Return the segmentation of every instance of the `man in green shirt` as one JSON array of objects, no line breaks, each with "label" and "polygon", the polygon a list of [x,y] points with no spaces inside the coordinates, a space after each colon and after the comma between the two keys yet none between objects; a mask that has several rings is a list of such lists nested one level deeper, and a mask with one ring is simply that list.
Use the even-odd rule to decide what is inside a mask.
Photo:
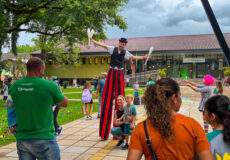
[{"label": "man in green shirt", "polygon": [[52,109],[53,105],[57,103],[66,108],[68,104],[68,99],[62,94],[59,88],[55,83],[41,78],[44,73],[45,65],[41,59],[36,57],[31,57],[27,63],[27,76],[24,78],[15,82],[10,88],[11,96],[13,100],[15,106],[17,122],[17,147],[19,159],[35,159],[60,160],[60,152],[59,147],[55,139],[54,134],[54,130],[53,113]]}]

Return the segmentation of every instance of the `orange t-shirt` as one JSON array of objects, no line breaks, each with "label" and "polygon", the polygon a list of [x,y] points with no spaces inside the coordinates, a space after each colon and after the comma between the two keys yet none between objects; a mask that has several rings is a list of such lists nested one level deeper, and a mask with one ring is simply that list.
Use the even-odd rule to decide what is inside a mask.
[{"label": "orange t-shirt", "polygon": [[[151,139],[153,149],[159,160],[194,160],[197,153],[210,149],[210,145],[204,132],[200,125],[194,119],[184,116],[180,114],[176,114],[173,118],[173,125],[174,143],[170,142],[166,139],[162,139],[161,135],[158,129],[152,127],[150,123],[147,120],[147,127],[148,133]],[[130,145],[129,149],[134,149],[142,151],[144,155],[146,160],[152,160],[149,148],[147,145],[143,124],[143,122],[138,124],[132,133],[131,138]]]}]

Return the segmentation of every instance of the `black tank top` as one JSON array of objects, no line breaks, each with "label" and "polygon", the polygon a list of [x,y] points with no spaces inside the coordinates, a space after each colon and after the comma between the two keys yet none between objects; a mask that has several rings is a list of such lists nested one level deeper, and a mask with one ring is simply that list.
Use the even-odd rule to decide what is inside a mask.
[{"label": "black tank top", "polygon": [[124,59],[126,51],[127,50],[122,50],[119,54],[118,49],[119,48],[115,47],[112,56],[111,54],[111,59],[110,66],[114,68],[114,67],[118,67],[116,68],[121,69],[123,66]]},{"label": "black tank top", "polygon": [[[124,114],[124,110],[122,111],[121,112],[118,108],[117,110],[117,119],[118,119]],[[120,124],[121,129],[124,130],[124,124],[122,124],[121,126]]]}]

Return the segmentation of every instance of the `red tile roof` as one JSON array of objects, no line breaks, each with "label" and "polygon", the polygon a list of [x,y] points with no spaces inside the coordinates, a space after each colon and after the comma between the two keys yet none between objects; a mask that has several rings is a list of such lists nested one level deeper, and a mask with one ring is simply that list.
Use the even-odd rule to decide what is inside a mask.
[{"label": "red tile roof", "polygon": [[[220,46],[215,35],[213,34],[203,34],[199,35],[185,35],[173,36],[151,37],[129,38],[128,39],[128,43],[126,47],[127,50],[132,52],[133,51],[148,51],[151,46],[154,46],[154,50],[157,51],[166,51],[197,50],[198,50],[220,49]],[[91,46],[85,45],[77,45],[81,47],[81,53],[98,52],[108,52],[104,48],[97,46],[91,43]],[[109,40],[102,41],[100,42],[106,43],[105,44],[114,46],[118,46],[119,39],[107,39]],[[225,33],[227,34],[224,34],[226,40],[228,44],[229,47],[230,45],[230,33]],[[40,54],[40,50],[32,53],[33,54]]]},{"label": "red tile roof", "polygon": [[[148,51],[151,46],[154,46],[154,50],[156,51],[177,50],[189,50],[216,49],[220,49],[220,46],[214,34],[205,34],[201,35],[191,35],[171,36],[153,37],[133,38],[128,38],[128,43],[126,47],[127,51]],[[90,48],[87,46],[80,45],[80,46],[82,48],[81,53],[88,52],[107,52],[104,48],[91,44]],[[106,43],[105,44],[114,46],[118,46],[118,39],[107,39],[109,40],[102,41],[100,42]],[[228,34],[224,34],[226,40],[229,46],[230,46],[230,33],[226,33]]]}]

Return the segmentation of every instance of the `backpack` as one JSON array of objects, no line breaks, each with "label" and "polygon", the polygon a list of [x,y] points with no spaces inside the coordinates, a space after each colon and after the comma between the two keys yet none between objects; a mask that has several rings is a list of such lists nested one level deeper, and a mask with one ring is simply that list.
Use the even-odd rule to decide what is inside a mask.
[{"label": "backpack", "polygon": [[84,89],[82,93],[82,99],[81,99],[83,103],[90,103],[91,99],[92,101],[92,96],[89,90],[90,89]]}]

